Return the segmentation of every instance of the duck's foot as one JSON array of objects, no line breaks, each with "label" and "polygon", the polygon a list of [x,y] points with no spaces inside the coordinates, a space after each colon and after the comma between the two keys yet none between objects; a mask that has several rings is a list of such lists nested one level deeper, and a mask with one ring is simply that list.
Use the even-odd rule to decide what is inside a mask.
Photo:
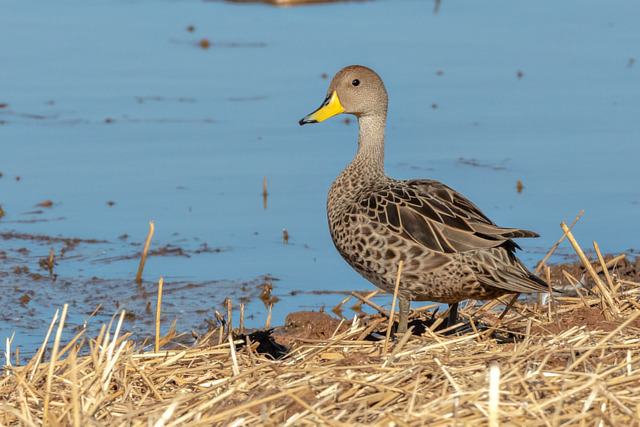
[{"label": "duck's foot", "polygon": [[399,319],[398,324],[397,333],[402,334],[407,332],[408,326],[408,321],[410,305],[410,301],[408,299],[404,299],[400,298],[399,301]]},{"label": "duck's foot", "polygon": [[469,325],[463,324],[456,327],[459,323],[458,314],[458,303],[449,304],[448,314],[445,321],[439,324],[435,329],[435,331],[442,333],[446,335],[453,335],[465,331],[469,329]]},{"label": "duck's foot", "polygon": [[458,322],[458,303],[456,302],[457,303],[449,304],[449,311],[447,321],[447,328],[449,328],[455,326]]}]

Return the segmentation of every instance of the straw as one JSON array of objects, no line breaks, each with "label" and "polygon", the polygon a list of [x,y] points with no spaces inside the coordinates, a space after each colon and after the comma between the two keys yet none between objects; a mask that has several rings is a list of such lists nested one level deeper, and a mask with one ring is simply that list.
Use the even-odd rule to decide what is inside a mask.
[{"label": "straw", "polygon": [[230,331],[228,338],[230,349],[230,353],[232,361],[232,367],[234,376],[239,376],[240,374],[240,370],[238,364],[237,358],[236,356],[235,345],[233,341],[233,333]]},{"label": "straw", "polygon": [[162,295],[163,283],[163,279],[164,278],[160,277],[158,285],[158,295],[156,312],[155,327],[155,351],[158,352],[160,351],[160,330],[161,308]]},{"label": "straw", "polygon": [[239,333],[242,334],[244,333],[244,312],[245,308],[244,303],[240,303],[240,316]]},{"label": "straw", "polygon": [[563,275],[564,275],[568,282],[573,288],[583,303],[585,307],[589,307],[589,305],[582,294],[582,292],[578,289],[574,283],[580,284],[578,280],[568,273],[566,271],[562,270]]},{"label": "straw", "polygon": [[48,261],[48,269],[50,274],[52,274],[53,270],[54,256],[54,249],[55,248],[51,247]]},{"label": "straw", "polygon": [[489,369],[489,386],[488,425],[490,427],[499,427],[499,402],[500,394],[499,396],[500,378],[500,368],[498,364],[494,362],[491,365]]},{"label": "straw", "polygon": [[65,320],[68,308],[68,304],[65,304],[59,322],[54,342],[54,346],[50,357],[49,368],[46,385],[43,414],[43,426],[46,426],[50,420],[48,415],[52,383],[56,360]]},{"label": "straw", "polygon": [[227,317],[227,329],[229,334],[231,333],[232,329],[232,303],[231,299],[227,298],[226,297]]},{"label": "straw", "polygon": [[69,357],[70,362],[71,384],[71,398],[72,418],[74,427],[81,427],[81,405],[79,395],[78,370],[77,365],[77,351],[72,351]]},{"label": "straw", "polygon": [[597,244],[594,240],[592,243],[596,252],[599,261],[602,267],[602,269],[605,275],[610,290],[614,290],[615,288],[612,279],[610,275],[606,264]]},{"label": "straw", "polygon": [[[6,337],[5,358],[6,362],[6,366],[11,367],[11,344],[15,336],[15,332],[14,331],[11,337],[12,338]],[[16,364],[18,364],[18,358],[16,358]]]},{"label": "straw", "polygon": [[589,261],[573,236],[571,232],[564,222],[560,224],[566,234],[568,239],[581,260],[583,264],[593,279],[604,298],[609,308],[615,315],[619,316],[621,314],[612,299],[610,293],[602,282]]},{"label": "straw", "polygon": [[269,304],[269,309],[268,314],[265,325],[265,329],[269,329],[271,325],[272,312],[273,304]]},{"label": "straw", "polygon": [[[566,230],[564,233],[554,246],[550,249],[548,253],[538,265],[532,274],[537,274],[541,269],[546,262],[555,251],[567,235]],[[568,229],[570,232],[584,212],[583,208],[574,220],[571,225]]]},{"label": "straw", "polygon": [[141,283],[142,279],[142,275],[147,256],[149,247],[154,231],[154,225],[153,221],[149,221],[149,231],[144,247],[137,274],[136,279],[135,279],[137,283]]},{"label": "straw", "polygon": [[386,317],[391,319],[391,313],[387,310],[369,300],[380,292],[380,290],[375,290],[365,297],[354,291],[351,292],[351,295],[355,297],[364,303],[370,306]]}]

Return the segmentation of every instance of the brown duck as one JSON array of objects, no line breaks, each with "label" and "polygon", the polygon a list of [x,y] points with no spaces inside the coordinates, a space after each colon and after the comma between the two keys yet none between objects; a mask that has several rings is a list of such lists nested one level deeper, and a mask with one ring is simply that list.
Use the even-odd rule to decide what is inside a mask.
[{"label": "brown duck", "polygon": [[458,302],[467,299],[488,300],[509,293],[548,292],[548,285],[530,272],[514,254],[519,247],[512,238],[539,237],[536,233],[527,230],[499,227],[468,199],[440,182],[425,179],[399,180],[388,177],[384,171],[385,127],[388,99],[383,82],[373,70],[362,66],[349,66],[337,73],[330,84],[326,99],[318,109],[300,120],[300,125],[319,122],[341,113],[354,114],[359,122],[358,150],[355,157],[332,184],[327,201],[328,222],[333,242],[339,253],[359,274],[384,291],[394,293],[399,260],[403,261],[399,290],[400,319],[398,332],[406,332],[410,301],[431,301],[450,304],[449,323],[456,322]]}]

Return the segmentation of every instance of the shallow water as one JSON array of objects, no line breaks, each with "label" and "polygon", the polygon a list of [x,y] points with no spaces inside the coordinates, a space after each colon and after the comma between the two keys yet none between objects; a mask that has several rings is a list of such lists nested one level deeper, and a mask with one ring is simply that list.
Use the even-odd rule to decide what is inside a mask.
[{"label": "shallow water", "polygon": [[[582,208],[586,211],[573,232],[586,249],[594,239],[606,253],[638,248],[640,128],[640,31],[637,27],[640,3],[583,1],[514,3],[509,1],[443,2],[436,14],[433,3],[415,1],[334,3],[279,9],[261,4],[184,1],[113,1],[107,2],[5,2],[0,19],[0,105],[0,182],[0,232],[99,240],[77,244],[60,257],[64,242],[6,237],[0,243],[5,260],[0,263],[0,336],[12,336],[27,353],[38,344],[55,310],[69,301],[72,325],[80,324],[102,302],[103,313],[90,321],[95,329],[120,306],[139,316],[128,322],[129,331],[149,332],[147,302],[153,300],[157,278],[164,277],[167,326],[177,316],[179,329],[203,329],[227,295],[236,303],[246,296],[249,327],[263,325],[268,311],[256,296],[266,277],[280,300],[274,307],[272,324],[282,324],[287,313],[301,308],[333,307],[343,295],[290,294],[294,291],[373,289],[341,260],[329,239],[324,204],[329,185],[354,154],[358,128],[353,118],[347,125],[343,116],[301,129],[296,121],[320,105],[332,75],[345,65],[357,63],[373,67],[382,77],[390,94],[386,168],[390,177],[439,179],[469,197],[499,224],[536,230],[542,238],[520,241],[524,261],[532,267],[560,237],[560,221],[571,222]],[[178,256],[150,256],[141,286],[132,283],[150,219],[157,229],[150,248],[180,248]],[[56,252],[55,282],[39,264],[52,246]],[[268,179],[268,208],[263,209],[262,179]],[[40,280],[14,270],[18,265],[43,276]],[[47,199],[54,203],[49,208],[35,206]],[[21,296],[32,293],[30,302],[20,303]],[[199,45],[203,38],[212,44],[206,50]],[[283,228],[290,236],[288,244],[283,244]],[[563,244],[559,253],[572,252]]]}]

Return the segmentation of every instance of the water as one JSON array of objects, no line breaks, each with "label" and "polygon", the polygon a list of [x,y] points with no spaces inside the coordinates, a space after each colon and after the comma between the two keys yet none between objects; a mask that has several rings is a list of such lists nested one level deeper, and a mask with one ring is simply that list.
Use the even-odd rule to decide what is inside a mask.
[{"label": "water", "polygon": [[[466,195],[498,224],[539,231],[541,239],[520,241],[525,262],[532,267],[561,236],[560,221],[571,222],[582,208],[585,213],[573,232],[586,249],[594,239],[607,254],[638,247],[640,128],[640,31],[637,26],[640,2],[552,1],[517,3],[508,1],[442,2],[436,15],[429,1],[333,3],[290,8],[220,2],[115,0],[108,2],[4,2],[0,19],[0,103],[8,104],[0,110],[0,204],[6,214],[0,221],[2,261],[0,265],[0,337],[16,333],[15,343],[27,354],[41,341],[52,314],[66,302],[77,302],[70,309],[71,325],[80,324],[101,302],[105,309],[89,323],[95,329],[116,310],[116,304],[137,314],[125,327],[142,335],[151,332],[146,304],[153,300],[157,278],[165,277],[166,326],[176,316],[179,330],[202,329],[226,296],[247,298],[248,326],[263,325],[268,311],[257,296],[265,280],[276,285],[272,324],[282,324],[287,313],[302,308],[333,307],[344,295],[290,294],[294,291],[373,289],[335,253],[326,226],[325,201],[329,185],[355,153],[358,126],[340,116],[314,126],[299,127],[297,121],[322,103],[331,76],[345,65],[362,64],[377,70],[389,91],[386,171],[393,178],[436,178]],[[54,267],[55,282],[39,264],[53,246],[58,256],[65,242],[7,238],[6,232],[100,240],[71,247]],[[150,219],[156,228],[151,248],[180,248],[184,256],[153,256],[148,259],[142,286],[132,283]],[[43,276],[39,281],[14,269],[18,265]],[[268,179],[268,209],[263,208],[262,181]],[[54,202],[51,208],[35,207],[46,199]],[[31,292],[31,302],[21,304],[19,298]],[[290,234],[289,244],[283,244],[283,228]],[[212,45],[204,50],[199,42],[206,38]],[[521,194],[516,191],[517,180],[525,185]]]}]

